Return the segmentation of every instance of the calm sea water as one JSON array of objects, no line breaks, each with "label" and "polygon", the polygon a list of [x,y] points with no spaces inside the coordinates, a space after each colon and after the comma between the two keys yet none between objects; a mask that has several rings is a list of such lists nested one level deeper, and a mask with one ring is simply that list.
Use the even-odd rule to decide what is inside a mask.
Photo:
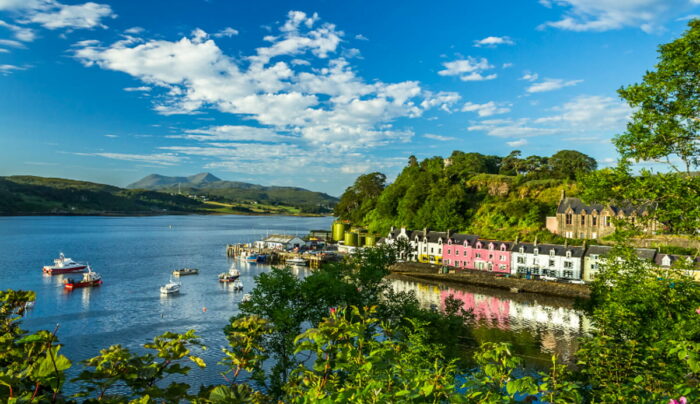
[{"label": "calm sea water", "polygon": [[[62,352],[75,362],[97,355],[101,349],[117,343],[138,351],[143,344],[166,331],[184,332],[194,328],[208,349],[194,352],[204,358],[208,365],[206,369],[193,369],[187,381],[192,385],[222,383],[221,367],[215,364],[222,358],[221,349],[227,345],[222,330],[232,315],[236,314],[242,295],[254,287],[254,276],[270,268],[227,259],[225,252],[226,244],[251,241],[269,233],[288,233],[306,235],[310,229],[329,229],[333,218],[230,216],[159,216],[155,217],[0,217],[0,289],[34,290],[37,294],[36,304],[24,321],[24,327],[31,330],[58,328],[58,335],[64,346]],[[536,361],[544,361],[553,352],[567,359],[576,348],[576,338],[587,331],[589,327],[584,315],[573,308],[572,301],[524,294],[514,295],[504,291],[460,285],[431,284],[404,279],[391,279],[392,285],[396,290],[414,290],[424,307],[443,308],[445,296],[451,295],[463,302],[465,309],[473,309],[480,324],[472,336],[478,341],[501,340],[515,343],[517,352]],[[60,251],[79,262],[87,262],[103,276],[104,285],[67,292],[62,287],[63,276],[45,276],[40,267],[50,264]],[[178,296],[160,296],[159,287],[168,281],[170,271],[184,267],[200,268],[200,275],[181,277],[182,291]],[[233,265],[241,271],[244,292],[236,292],[217,282],[217,275]]]}]

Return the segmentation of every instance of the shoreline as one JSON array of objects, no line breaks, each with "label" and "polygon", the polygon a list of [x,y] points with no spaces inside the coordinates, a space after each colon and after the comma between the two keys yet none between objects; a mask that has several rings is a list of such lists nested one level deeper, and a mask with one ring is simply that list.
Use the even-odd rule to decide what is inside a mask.
[{"label": "shoreline", "polygon": [[80,213],[62,212],[58,213],[48,212],[26,212],[8,213],[0,212],[0,217],[26,217],[55,216],[61,216],[70,217],[74,216],[81,217],[140,217],[163,216],[181,216],[194,215],[209,216],[224,215],[247,216],[279,216],[302,217],[335,217],[330,214],[326,215],[309,213],[309,214],[272,213],[226,212],[193,212],[169,211],[167,212],[120,212]]},{"label": "shoreline", "polygon": [[527,293],[576,299],[590,299],[590,288],[586,285],[563,283],[507,277],[498,277],[491,273],[472,270],[456,273],[438,274],[440,267],[435,265],[410,262],[394,264],[390,269],[392,275],[399,275],[417,279],[439,282],[445,282],[501,289],[509,291],[513,294]]}]

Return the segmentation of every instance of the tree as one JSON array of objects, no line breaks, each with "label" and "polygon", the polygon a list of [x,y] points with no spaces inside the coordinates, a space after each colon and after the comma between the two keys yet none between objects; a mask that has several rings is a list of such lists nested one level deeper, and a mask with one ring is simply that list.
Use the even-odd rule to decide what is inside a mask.
[{"label": "tree", "polygon": [[502,159],[501,164],[499,168],[499,174],[504,175],[518,175],[522,161],[520,157],[521,157],[521,150],[513,150],[509,155]]},{"label": "tree", "polygon": [[596,160],[580,152],[572,150],[561,150],[550,157],[548,161],[553,175],[557,177],[574,180],[580,175],[589,173],[597,169],[597,164]]},{"label": "tree", "polygon": [[[689,22],[689,30],[673,42],[659,46],[659,62],[654,70],[646,73],[642,82],[621,88],[618,93],[634,110],[631,120],[628,124],[626,132],[616,137],[614,142],[623,158],[639,161],[664,161],[677,171],[684,171],[689,174],[693,168],[698,168],[700,152],[700,72],[700,20],[696,19]],[[677,167],[673,160],[674,156],[680,159],[684,166],[682,170]]]},{"label": "tree", "polygon": [[386,176],[378,171],[373,173],[365,174],[358,177],[353,185],[348,187],[341,197],[334,210],[335,214],[341,218],[353,221],[359,223],[366,214],[375,207],[378,198],[386,186]]}]

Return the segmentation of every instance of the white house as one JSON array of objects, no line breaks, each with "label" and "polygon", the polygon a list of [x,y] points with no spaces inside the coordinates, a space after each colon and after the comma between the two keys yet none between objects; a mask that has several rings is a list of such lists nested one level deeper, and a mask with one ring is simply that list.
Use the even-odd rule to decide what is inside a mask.
[{"label": "white house", "polygon": [[419,262],[436,264],[442,264],[443,246],[448,241],[450,232],[442,232],[430,231],[425,229],[422,231],[417,231],[413,232],[412,236],[416,246],[417,255],[417,259]]},{"label": "white house", "polygon": [[401,254],[400,259],[416,261],[416,243],[412,236],[413,231],[408,231],[404,226],[399,229],[392,226],[390,231],[387,236],[381,239],[380,242],[389,245],[393,245],[400,240],[404,240],[408,242],[411,247],[411,254],[410,252],[407,257],[403,251]]},{"label": "white house", "polygon": [[297,236],[289,235],[271,235],[264,239],[255,243],[257,248],[264,248],[282,250],[289,250],[293,249],[297,247],[301,247],[305,245],[305,241]]},{"label": "white house", "polygon": [[512,249],[511,258],[511,269],[512,273],[539,275],[543,275],[560,278],[569,279],[581,279],[582,264],[582,260],[584,252],[584,247],[580,247],[561,245],[542,244],[530,243],[515,243]]}]

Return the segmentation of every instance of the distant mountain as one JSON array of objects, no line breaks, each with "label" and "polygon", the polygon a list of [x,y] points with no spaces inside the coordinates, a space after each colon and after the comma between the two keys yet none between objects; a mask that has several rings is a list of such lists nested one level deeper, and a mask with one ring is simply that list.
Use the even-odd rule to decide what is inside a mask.
[{"label": "distant mountain", "polygon": [[169,177],[156,174],[152,174],[128,186],[129,189],[144,189],[172,193],[193,194],[204,196],[214,201],[233,203],[246,203],[289,206],[298,208],[302,211],[308,213],[326,213],[331,211],[339,199],[326,194],[296,187],[265,186],[242,182],[224,181],[209,173],[202,173],[186,177]]},{"label": "distant mountain", "polygon": [[48,178],[31,176],[0,177],[0,215],[70,214],[96,215],[115,214],[153,214],[206,212],[206,206],[203,202],[184,196],[146,190],[132,190],[96,183],[55,178]]},{"label": "distant mountain", "polygon": [[222,181],[220,179],[210,173],[200,173],[187,177],[170,177],[157,174],[151,174],[138,181],[127,186],[128,189],[149,189],[153,190],[180,184],[183,186],[201,186],[208,183],[219,181]]}]

